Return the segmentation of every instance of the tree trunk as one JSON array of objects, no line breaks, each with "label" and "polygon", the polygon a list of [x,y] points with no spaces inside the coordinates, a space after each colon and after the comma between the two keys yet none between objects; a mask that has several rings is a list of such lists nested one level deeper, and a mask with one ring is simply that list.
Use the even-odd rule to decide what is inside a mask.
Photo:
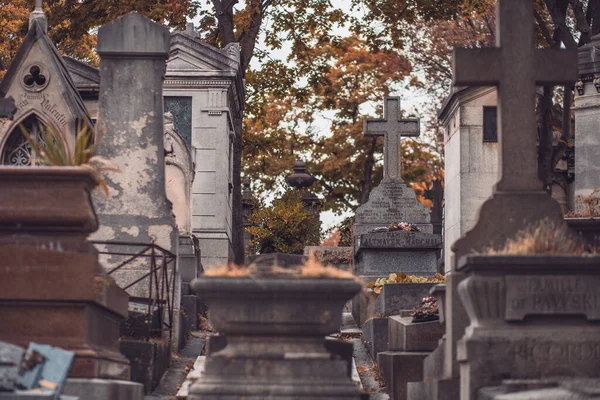
[{"label": "tree trunk", "polygon": [[552,104],[553,86],[544,86],[543,90],[543,94],[539,100],[537,116],[538,122],[538,137],[539,141],[538,160],[538,171],[539,177],[544,186],[547,191],[551,190],[553,179],[554,181],[554,166],[552,165],[553,155],[553,131]]},{"label": "tree trunk", "polygon": [[360,204],[363,204],[367,202],[369,198],[370,191],[372,184],[372,177],[374,165],[375,163],[374,158],[374,154],[376,149],[377,143],[377,137],[373,136],[371,144],[365,163],[365,171],[364,178],[361,190],[360,199]]}]

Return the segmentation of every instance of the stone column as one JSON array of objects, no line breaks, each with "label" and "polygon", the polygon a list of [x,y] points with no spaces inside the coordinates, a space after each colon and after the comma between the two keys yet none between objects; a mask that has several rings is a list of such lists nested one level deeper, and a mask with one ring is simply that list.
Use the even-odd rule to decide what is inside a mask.
[{"label": "stone column", "polygon": [[[591,42],[579,49],[578,62],[578,68],[579,80],[576,86],[576,93],[574,106],[575,122],[575,210],[584,212],[586,208],[582,198],[590,196],[595,189],[600,189],[600,165],[598,161],[600,157],[600,56],[596,49],[600,44],[600,35],[595,35]],[[595,195],[600,197],[599,192]]]},{"label": "stone column", "polygon": [[[98,194],[95,199],[101,227],[93,239],[112,243],[98,246],[100,250],[116,252],[140,252],[144,247],[113,245],[114,241],[147,244],[154,242],[172,253],[177,254],[178,233],[170,202],[166,199],[163,110],[163,82],[169,50],[170,38],[169,30],[134,12],[121,17],[101,27],[98,36],[98,53],[101,58],[100,69],[101,83],[99,101],[99,115],[97,127],[98,141],[97,154],[113,162],[122,172],[109,174],[105,179],[110,191],[108,199],[102,194]],[[128,285],[149,272],[150,267],[148,259],[131,264],[113,274],[120,285]],[[175,307],[173,341],[177,341],[177,323],[179,316],[180,278],[176,276]],[[128,289],[131,296],[148,297],[148,280],[144,280]],[[114,268],[124,257],[110,256],[103,259],[105,268]]]}]

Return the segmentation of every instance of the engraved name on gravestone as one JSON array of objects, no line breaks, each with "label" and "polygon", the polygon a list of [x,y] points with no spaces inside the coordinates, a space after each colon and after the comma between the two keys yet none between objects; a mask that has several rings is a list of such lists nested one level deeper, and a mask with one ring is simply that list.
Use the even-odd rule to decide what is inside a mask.
[{"label": "engraved name on gravestone", "polygon": [[363,248],[391,248],[395,247],[406,248],[439,248],[441,245],[441,237],[438,235],[432,235],[419,232],[413,232],[409,235],[398,235],[393,232],[378,232],[371,235],[367,235],[360,237],[359,245]]},{"label": "engraved name on gravestone", "polygon": [[598,361],[600,361],[600,342],[591,337],[586,338],[576,337],[562,341],[550,340],[538,337],[512,341],[507,350],[511,355],[512,363],[511,367],[512,375],[524,377],[531,376],[534,371],[542,371],[543,376],[559,376],[563,375],[578,376],[586,376],[597,367]]},{"label": "engraved name on gravestone", "polygon": [[419,136],[419,120],[414,118],[408,119],[400,119],[400,99],[396,97],[387,97],[384,102],[384,119],[367,119],[364,123],[364,133],[368,136],[384,136],[384,165],[383,180],[381,184],[371,192],[369,201],[358,208],[356,212],[354,235],[366,233],[375,227],[387,226],[395,222],[409,222],[423,225],[421,230],[431,233],[431,229],[429,211],[417,201],[414,191],[405,184],[401,177],[401,136],[414,137]]},{"label": "engraved name on gravestone", "polygon": [[579,275],[565,276],[526,276],[520,275],[510,276],[505,277],[507,286],[505,315],[507,320],[522,320],[528,315],[585,315],[588,320],[600,320],[600,293],[598,289],[600,285],[600,277]]}]

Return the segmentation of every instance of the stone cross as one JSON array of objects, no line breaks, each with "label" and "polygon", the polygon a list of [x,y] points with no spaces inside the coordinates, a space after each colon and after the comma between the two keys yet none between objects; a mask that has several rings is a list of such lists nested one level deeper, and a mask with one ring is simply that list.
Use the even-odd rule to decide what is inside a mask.
[{"label": "stone cross", "polygon": [[8,118],[12,120],[15,113],[16,113],[17,109],[13,98],[11,97],[7,97],[9,98],[0,98],[0,118]]},{"label": "stone cross", "polygon": [[383,181],[398,181],[402,182],[401,175],[401,137],[418,137],[420,133],[419,122],[419,118],[404,119],[400,118],[400,97],[386,97],[384,105],[384,119],[366,119],[364,122],[364,134],[368,136],[384,136],[384,168]]},{"label": "stone cross", "polygon": [[431,213],[431,222],[434,226],[434,233],[440,233],[442,232],[436,232],[436,225],[438,225],[441,230],[441,226],[443,215],[443,199],[444,193],[442,185],[440,181],[437,179],[433,181],[431,189],[427,189],[424,194],[426,198],[432,201],[433,205]]},{"label": "stone cross", "polygon": [[499,0],[497,6],[497,47],[492,48],[470,49],[455,48],[453,56],[453,70],[454,84],[458,86],[498,86],[498,123],[499,141],[501,147],[499,165],[500,180],[496,187],[496,191],[515,191],[540,190],[543,186],[538,177],[537,160],[537,147],[535,109],[536,101],[535,85],[560,84],[571,84],[577,79],[576,60],[577,52],[558,49],[537,49],[534,40],[533,0]]}]

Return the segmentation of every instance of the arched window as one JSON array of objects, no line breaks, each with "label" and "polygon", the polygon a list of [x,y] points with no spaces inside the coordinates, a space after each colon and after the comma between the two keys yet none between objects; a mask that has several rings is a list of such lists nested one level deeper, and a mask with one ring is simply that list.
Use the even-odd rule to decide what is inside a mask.
[{"label": "arched window", "polygon": [[[41,164],[40,162],[35,160],[31,147],[23,134],[20,127],[16,126],[9,135],[4,147],[2,154],[2,164],[12,166],[28,166]],[[44,127],[43,123],[33,115],[24,120],[21,124],[28,133],[39,142],[43,143],[41,132]]]}]

